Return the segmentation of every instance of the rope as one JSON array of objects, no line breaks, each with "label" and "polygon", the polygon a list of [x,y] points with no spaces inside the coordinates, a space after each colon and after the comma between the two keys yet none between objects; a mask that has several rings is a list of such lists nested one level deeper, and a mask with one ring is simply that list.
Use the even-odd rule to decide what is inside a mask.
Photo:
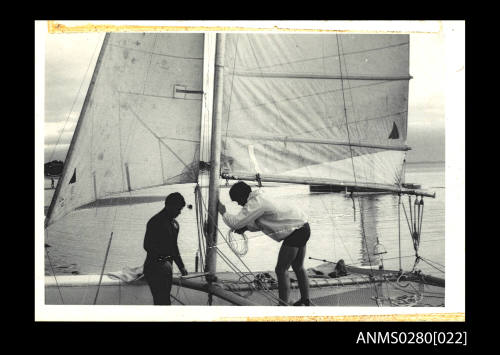
[{"label": "rope", "polygon": [[[370,255],[370,251],[368,250],[368,246],[365,229],[364,226],[364,222],[362,208],[361,203],[359,198],[358,197],[358,202],[360,205],[360,214],[362,230],[362,235],[364,240],[364,244],[366,249],[367,256],[371,272],[370,277],[373,275],[373,267]],[[374,282],[373,284],[377,299],[379,297],[378,290]]]},{"label": "rope", "polygon": [[186,169],[188,171],[192,174],[193,177],[197,177],[197,172],[192,164],[189,164],[184,161],[169,145],[162,140],[160,136],[158,136],[152,128],[148,126],[136,112],[129,106],[128,108],[133,115],[153,137],[157,139],[158,142],[170,151],[170,152]]},{"label": "rope", "polygon": [[[353,175],[355,183],[356,185],[357,183],[355,169],[353,157],[353,153],[351,143],[349,128],[347,115],[347,111],[345,99],[343,79],[342,66],[341,60],[339,60],[340,73],[341,79],[340,78],[341,83],[343,103],[345,120],[346,120],[346,128],[349,145],[350,154],[351,156],[351,160],[353,171]],[[341,57],[341,53],[339,43],[339,38],[338,34],[336,34],[337,42],[337,46],[339,58]]]},{"label": "rope", "polygon": [[195,205],[197,225],[198,239],[198,250],[200,257],[200,265],[204,265],[205,253],[204,245],[203,216],[203,211],[200,204],[201,192],[198,183],[195,188]]},{"label": "rope", "polygon": [[[111,231],[110,237],[108,243],[107,249],[105,255],[101,271],[98,285],[93,303],[94,305],[96,304],[101,285],[102,279],[107,261],[112,240],[113,236],[113,231]],[[113,219],[111,225],[111,229],[113,230],[117,215],[118,208],[115,205],[115,211]],[[97,214],[97,206],[95,209]]]},{"label": "rope", "polygon": [[421,196],[419,207],[419,209],[421,205],[422,206],[421,209],[420,223],[419,228],[419,236],[421,233],[422,227],[423,215],[424,209],[424,205],[423,196]]},{"label": "rope", "polygon": [[422,257],[420,257],[421,259],[425,261],[432,262],[432,263],[442,267],[444,268],[445,266],[434,261],[432,261],[428,259],[426,259]]},{"label": "rope", "polygon": [[[342,58],[340,46],[340,39],[338,34],[336,34],[338,54],[339,56],[339,67],[341,80],[342,95],[344,111],[344,115],[346,123],[346,128],[347,136],[349,144],[349,148],[353,173],[354,181],[357,185],[356,169],[355,168],[353,152],[349,128],[349,124],[347,114],[347,110],[345,98],[345,93],[343,76],[342,65]],[[365,247],[367,250],[367,255],[370,267],[371,272],[373,275],[373,268],[368,247],[364,225],[362,209],[360,199],[358,196],[358,202],[360,205],[360,214],[362,230],[362,236],[364,240]],[[374,282],[373,284],[378,300],[378,290]],[[353,201],[353,208],[355,207],[353,194],[351,192],[351,197]],[[377,301],[377,305],[380,306],[378,302]]]},{"label": "rope", "polygon": [[401,206],[401,194],[399,194],[398,199],[398,237],[399,255],[399,270],[402,271],[401,252],[401,220],[400,216]]},{"label": "rope", "polygon": [[[353,213],[354,221],[356,221],[356,213],[355,202],[353,194],[353,192],[351,192],[350,195],[351,200],[352,200],[353,205],[352,209],[353,207]],[[361,212],[360,213],[361,215]]]},{"label": "rope", "polygon": [[64,301],[59,284],[58,283],[56,275],[54,271],[54,269],[51,261],[50,256],[47,250],[47,247],[45,247],[45,250],[53,276],[56,283],[56,285],[59,295],[61,299],[62,304],[64,304]]},{"label": "rope", "polygon": [[101,271],[98,285],[95,297],[93,302],[94,306],[96,304],[100,288],[104,271],[108,256],[110,248],[113,235],[113,232],[111,232],[110,238],[108,244],[104,260]]},{"label": "rope", "polygon": [[404,204],[402,204],[403,208],[403,213],[404,211],[405,216],[408,226],[410,233],[411,235],[412,230],[410,222],[408,219],[408,218],[405,207],[404,208]]},{"label": "rope", "polygon": [[[362,134],[360,133],[359,124],[360,123],[368,119],[360,120],[356,112],[354,104],[355,101],[353,97],[353,92],[351,83],[348,79],[346,83],[347,84],[348,92],[350,99],[352,111],[352,119],[353,117],[352,123],[355,130],[357,134],[357,140],[359,144],[362,144],[361,139]],[[341,49],[344,54],[341,58],[339,50],[339,63],[343,57],[344,62],[344,69],[347,76],[349,76],[346,60],[346,54],[343,47],[342,43],[337,37],[337,44]],[[367,172],[371,169],[368,165],[366,166],[361,166],[361,169],[365,176],[368,176]],[[379,132],[377,130],[373,130],[371,134]],[[346,122],[347,129],[350,123]],[[344,88],[342,85],[342,90],[344,94]],[[380,141],[380,133],[378,137]],[[341,72],[341,78],[342,76],[342,70]],[[343,80],[341,82],[343,85]],[[358,169],[359,172],[359,166]]]},{"label": "rope", "polygon": [[[217,254],[221,256],[221,257],[235,273],[244,277],[247,277],[247,275],[243,274],[239,268],[233,263],[229,259],[215,244],[209,248],[216,248]],[[256,290],[259,291],[264,291],[269,296],[276,300],[280,303],[284,303],[285,302],[273,294],[269,289],[265,288],[264,290]],[[243,266],[247,269],[250,275],[251,274],[255,279],[255,275],[250,269],[244,262],[238,254],[234,254],[239,260]],[[229,245],[227,240],[222,232],[218,226],[215,227],[217,231],[225,242]],[[208,211],[208,209],[203,199],[201,201],[206,212],[208,218],[213,218]],[[252,280],[249,281],[252,282]]]},{"label": "rope", "polygon": [[174,296],[172,295],[169,296],[172,298],[180,304],[183,305],[185,305],[185,303],[184,303]]},{"label": "rope", "polygon": [[[252,272],[246,273],[241,272],[236,265],[232,262],[230,260],[218,247],[216,250],[218,255],[220,256],[223,261],[227,263],[230,268],[232,269],[235,274],[239,275],[239,280],[240,284],[245,277],[248,281],[243,281],[243,283],[247,284],[251,289],[247,296],[247,297],[253,293],[253,291],[258,291],[256,292],[262,291],[261,294],[265,297],[272,301],[275,300],[280,301],[280,299],[275,296],[270,290],[265,287],[261,289],[255,287],[254,283],[257,278]],[[253,280],[249,278],[249,274],[253,276]],[[244,295],[239,294],[240,296]]]},{"label": "rope", "polygon": [[[213,246],[217,248],[217,252],[221,257],[233,270],[236,274],[241,275],[240,278],[248,278],[248,275],[252,275],[255,280],[256,276],[237,254],[235,254],[243,265],[248,271],[248,274],[242,272],[235,264],[231,262],[227,256],[218,248],[215,246]],[[280,298],[275,296],[268,288],[264,287],[264,289],[259,291],[264,291],[264,293],[263,293],[266,297],[265,293],[272,298],[280,302],[280,301],[284,303]],[[253,280],[249,279],[249,285],[256,290],[258,291],[260,290],[254,287],[253,286]],[[217,228],[219,233],[224,240],[225,240],[224,236],[218,228]]]},{"label": "rope", "polygon": [[[234,75],[236,63],[236,57],[238,45],[239,40],[240,36],[236,36],[236,40],[235,49],[234,55],[233,70],[232,69],[233,74],[231,78],[231,87],[229,95],[229,100],[227,113],[226,134],[225,141],[227,142],[228,137],[231,108],[233,90],[234,82]],[[224,146],[223,156],[224,155],[226,155],[227,145],[227,143]],[[227,184],[227,179],[226,182]]]},{"label": "rope", "polygon": [[248,251],[248,239],[245,233],[242,233],[241,235],[243,239],[243,244],[242,248],[238,248],[238,244],[235,237],[234,236],[235,234],[239,234],[233,231],[229,231],[228,234],[228,244],[231,249],[234,253],[239,255],[242,256],[246,255]]},{"label": "rope", "polygon": [[429,260],[422,257],[418,257],[422,260],[427,264],[437,270],[443,273],[445,273],[445,271],[440,269],[433,265],[434,264],[436,264],[443,267],[445,266],[439,264],[435,262],[433,262]]}]

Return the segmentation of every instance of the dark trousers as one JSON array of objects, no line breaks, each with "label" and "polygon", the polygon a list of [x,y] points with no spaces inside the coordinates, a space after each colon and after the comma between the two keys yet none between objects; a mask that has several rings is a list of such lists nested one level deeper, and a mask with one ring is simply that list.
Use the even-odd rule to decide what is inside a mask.
[{"label": "dark trousers", "polygon": [[170,295],[172,286],[172,264],[168,261],[163,262],[153,261],[149,262],[147,261],[144,265],[144,275],[153,296],[154,305],[171,305]]}]

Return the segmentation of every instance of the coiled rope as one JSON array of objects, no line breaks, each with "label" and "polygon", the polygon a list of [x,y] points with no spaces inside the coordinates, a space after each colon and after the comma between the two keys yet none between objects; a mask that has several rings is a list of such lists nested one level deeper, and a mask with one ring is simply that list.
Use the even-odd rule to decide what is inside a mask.
[{"label": "coiled rope", "polygon": [[[214,245],[209,248],[216,248],[216,252],[227,265],[242,279],[246,279],[246,282],[251,288],[260,293],[269,299],[274,301],[280,304],[286,303],[273,293],[270,289],[265,286],[261,290],[254,286],[254,281],[257,277],[236,252],[235,255],[246,270],[248,270],[248,273],[244,273],[216,246],[218,245]],[[203,210],[207,213],[207,218],[211,218],[213,221],[213,217],[209,212],[204,200],[200,199],[203,206]],[[229,245],[228,241],[218,226],[217,226],[216,230],[225,242]],[[252,279],[248,276],[250,275],[254,278]]]}]

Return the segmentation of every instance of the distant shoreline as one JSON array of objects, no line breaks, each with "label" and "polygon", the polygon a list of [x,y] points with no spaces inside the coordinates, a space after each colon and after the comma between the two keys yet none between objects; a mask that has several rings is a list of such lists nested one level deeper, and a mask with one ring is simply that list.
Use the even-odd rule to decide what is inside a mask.
[{"label": "distant shoreline", "polygon": [[424,161],[412,162],[408,162],[407,160],[406,164],[445,164],[445,161]]}]

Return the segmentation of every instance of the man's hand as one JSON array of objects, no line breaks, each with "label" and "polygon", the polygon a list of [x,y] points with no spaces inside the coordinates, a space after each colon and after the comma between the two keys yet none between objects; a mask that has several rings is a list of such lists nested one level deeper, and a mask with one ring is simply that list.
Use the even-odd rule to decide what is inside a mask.
[{"label": "man's hand", "polygon": [[218,205],[218,209],[219,213],[223,214],[222,215],[226,213],[226,208],[224,204],[222,204],[219,200]]},{"label": "man's hand", "polygon": [[247,230],[247,229],[246,225],[245,227],[243,227],[234,231],[235,233],[242,234]]},{"label": "man's hand", "polygon": [[184,276],[188,275],[188,273],[186,269],[184,268],[182,268],[180,269],[182,276]]}]

